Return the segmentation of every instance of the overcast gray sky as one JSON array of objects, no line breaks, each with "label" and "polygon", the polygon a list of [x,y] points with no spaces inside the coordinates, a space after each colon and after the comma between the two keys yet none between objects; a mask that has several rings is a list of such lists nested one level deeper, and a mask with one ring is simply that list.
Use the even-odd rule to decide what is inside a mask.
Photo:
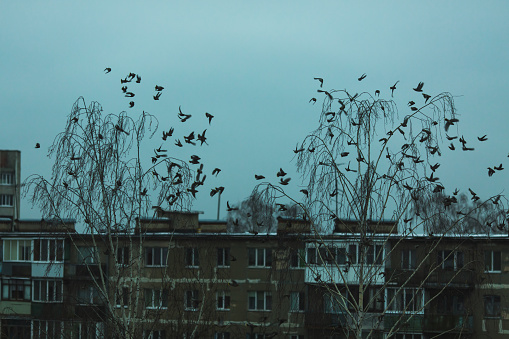
[{"label": "overcast gray sky", "polygon": [[[56,134],[64,128],[65,120],[75,100],[81,95],[88,101],[100,101],[106,113],[129,110],[120,91],[120,79],[130,72],[140,73],[146,92],[136,93],[141,103],[132,109],[143,109],[158,116],[161,128],[178,127],[177,113],[179,104],[195,118],[209,112],[216,116],[207,132],[210,146],[200,154],[209,168],[220,167],[222,171],[218,178],[209,179],[208,186],[224,186],[222,217],[226,200],[237,202],[247,197],[255,184],[254,173],[273,178],[281,166],[294,178],[292,192],[297,194],[299,181],[293,171],[292,150],[317,123],[320,105],[309,105],[308,100],[317,94],[315,77],[324,77],[324,88],[373,91],[380,88],[387,97],[390,86],[400,79],[396,96],[400,112],[404,112],[412,87],[422,80],[430,95],[447,91],[456,96],[461,132],[477,148],[475,152],[452,152],[444,145],[440,177],[449,189],[470,187],[484,198],[489,194],[507,193],[509,168],[488,178],[486,167],[502,163],[509,166],[508,112],[506,106],[509,51],[509,2],[502,1],[360,1],[184,1],[0,1],[0,103],[1,118],[0,149],[17,149],[22,151],[22,174],[24,178],[33,173],[49,174],[51,166],[45,152]],[[197,200],[194,209],[205,211],[205,218],[215,218],[216,200],[211,200],[206,190]],[[20,213],[23,218],[40,217],[40,212],[24,202]],[[155,83],[166,87],[159,103],[151,99]],[[485,133],[489,140],[481,144],[474,141]],[[107,76],[103,72],[105,66],[114,69]],[[356,80],[364,72],[368,76],[360,83]],[[160,140],[150,141],[151,146],[159,146]],[[42,149],[34,149],[35,142],[41,143]]]}]

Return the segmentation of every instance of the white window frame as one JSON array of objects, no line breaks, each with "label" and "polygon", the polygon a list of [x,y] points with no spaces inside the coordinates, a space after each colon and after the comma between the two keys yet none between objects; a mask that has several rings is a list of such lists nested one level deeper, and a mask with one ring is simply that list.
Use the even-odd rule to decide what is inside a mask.
[{"label": "white window frame", "polygon": [[218,254],[217,261],[217,267],[230,267],[230,248],[228,247],[224,248],[217,248],[217,256]]},{"label": "white window frame", "polygon": [[[267,291],[249,291],[248,294],[248,310],[251,311],[271,311],[272,309],[272,293]],[[255,302],[254,303],[254,308],[251,307],[251,301]]]},{"label": "white window frame", "polygon": [[[55,303],[63,303],[63,281],[59,279],[34,279],[32,282],[33,289],[32,292],[32,302]],[[36,295],[39,295],[38,300]]]},{"label": "white window frame", "polygon": [[185,310],[188,311],[197,311],[200,299],[199,298],[199,291],[197,290],[188,290],[186,291],[185,292]]},{"label": "white window frame", "polygon": [[[485,270],[486,272],[495,273],[499,273],[501,272],[502,262],[502,255],[501,251],[487,250],[485,250]],[[497,269],[495,269],[495,255],[497,252],[500,257],[500,267]]]},{"label": "white window frame", "polygon": [[[36,339],[43,339],[64,338],[64,321],[46,320],[32,320],[32,338]],[[59,328],[56,328],[57,323]]]},{"label": "white window frame", "polygon": [[370,265],[376,266],[380,266],[383,265],[384,261],[384,248],[383,244],[374,244],[367,247],[365,264]]},{"label": "white window frame", "polygon": [[185,261],[187,269],[188,268],[199,268],[199,263],[200,265],[199,258],[199,249],[196,247],[189,247],[185,249],[186,251],[185,255],[186,255]]},{"label": "white window frame", "polygon": [[[456,271],[464,267],[464,254],[462,251],[444,250],[440,250],[437,257],[439,261],[438,263],[440,267],[441,268],[447,270],[452,270]],[[452,266],[450,267],[446,267],[446,260],[452,260]],[[460,267],[460,256],[462,262]]]},{"label": "white window frame", "polygon": [[[89,285],[87,286],[81,286],[79,287],[80,289],[78,293],[77,304],[78,305],[99,305],[100,301],[100,293],[96,286]],[[81,296],[86,296],[86,301],[85,299],[81,299]],[[82,291],[85,290],[84,294],[79,292]]]},{"label": "white window frame", "polygon": [[216,294],[216,309],[218,310],[225,311],[229,311],[231,306],[230,301],[231,303],[230,291],[218,291]]},{"label": "white window frame", "polygon": [[[145,247],[145,266],[148,267],[163,267],[167,266],[168,248],[166,247]],[[152,261],[153,262],[149,263],[149,252],[151,252],[152,257]],[[159,262],[158,264],[157,262],[158,260],[155,258],[159,257]]]},{"label": "white window frame", "polygon": [[153,289],[145,288],[144,292],[145,294],[145,309],[168,309],[168,290],[164,289]]},{"label": "white window frame", "polygon": [[416,250],[414,249],[402,249],[401,252],[401,269],[404,270],[415,270],[417,267],[417,259]]},{"label": "white window frame", "polygon": [[143,333],[143,339],[165,339],[166,337],[165,330],[144,330]]},{"label": "white window frame", "polygon": [[[248,248],[248,267],[251,268],[268,268],[272,267],[272,248]],[[254,262],[252,261],[251,260],[253,253],[254,255]]]},{"label": "white window frame", "polygon": [[[385,307],[388,313],[422,314],[424,313],[425,298],[425,294],[423,289],[415,288],[410,288],[388,287],[385,292]],[[409,303],[412,303],[411,308],[407,307]],[[397,304],[401,301],[402,303],[401,305]],[[393,294],[392,297],[388,295]],[[409,298],[409,293],[411,295]]]},{"label": "white window frame", "polygon": [[14,172],[1,172],[0,175],[0,185],[14,185],[15,181],[15,177]]},{"label": "white window frame", "polygon": [[[64,262],[64,249],[65,243],[64,239],[41,239],[34,239],[34,262],[50,262],[54,263],[59,262]],[[35,249],[38,242],[39,248],[39,252],[38,254],[39,258],[36,257]]]},{"label": "white window frame", "polygon": [[307,265],[306,264],[306,257],[305,250],[304,248],[300,248],[298,249],[292,249],[290,253],[290,268],[293,269],[305,269]]},{"label": "white window frame", "polygon": [[0,207],[13,207],[14,205],[14,196],[11,194],[0,194]]},{"label": "white window frame", "polygon": [[[32,261],[32,255],[33,245],[32,240],[22,239],[3,239],[3,262],[28,262]],[[12,258],[14,253],[12,253],[13,245],[15,248],[15,252],[14,259]],[[29,247],[26,245],[29,244]],[[22,259],[18,258],[22,257]]]},{"label": "white window frame", "polygon": [[[31,293],[32,287],[31,283],[29,279],[8,279],[4,278],[2,281],[2,300],[9,301],[22,301],[31,302]],[[13,298],[13,292],[18,292],[23,291],[23,298]]]},{"label": "white window frame", "polygon": [[306,299],[305,292],[291,292],[290,295],[290,312],[304,312],[306,309]]}]

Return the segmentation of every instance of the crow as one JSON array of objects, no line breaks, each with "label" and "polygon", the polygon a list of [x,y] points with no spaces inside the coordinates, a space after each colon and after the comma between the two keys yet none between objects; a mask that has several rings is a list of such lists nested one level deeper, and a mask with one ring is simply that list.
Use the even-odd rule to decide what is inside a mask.
[{"label": "crow", "polygon": [[214,117],[214,116],[207,112],[205,114],[209,121],[209,125],[210,125],[212,120]]},{"label": "crow", "polygon": [[390,87],[391,91],[391,97],[393,97],[394,90],[396,89],[396,85],[399,83],[399,79],[394,85]]},{"label": "crow", "polygon": [[315,77],[314,80],[318,80],[320,83],[320,88],[322,88],[323,84],[323,78],[321,78]]},{"label": "crow", "polygon": [[155,90],[159,92],[163,90],[164,88],[165,87],[156,85],[155,88]]},{"label": "crow", "polygon": [[255,179],[257,180],[261,180],[266,178],[262,175],[256,175],[255,173]]},{"label": "crow", "polygon": [[419,82],[419,83],[416,88],[413,88],[414,91],[418,92],[422,92],[422,89],[424,84],[423,82]]},{"label": "crow", "polygon": [[366,73],[362,74],[358,79],[358,81],[361,81],[367,77]]},{"label": "crow", "polygon": [[110,72],[111,72],[112,69],[109,67],[108,67],[104,69],[106,75],[107,74]]}]

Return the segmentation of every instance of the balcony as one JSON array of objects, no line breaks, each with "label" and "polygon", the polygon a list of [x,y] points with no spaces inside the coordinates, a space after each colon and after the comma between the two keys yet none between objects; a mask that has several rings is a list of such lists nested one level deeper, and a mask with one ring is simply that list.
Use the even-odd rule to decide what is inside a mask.
[{"label": "balcony", "polygon": [[459,315],[426,314],[424,318],[423,325],[423,332],[432,332],[439,333],[452,332],[471,333],[473,330],[473,316]]},{"label": "balcony", "polygon": [[[305,283],[312,283],[322,282],[326,283],[347,284],[359,284],[360,265],[353,265],[349,266],[345,265],[311,265],[305,268]],[[364,265],[363,269],[364,271],[364,280],[369,279],[373,285],[383,285],[385,282],[385,277],[381,273],[386,269],[381,265]],[[317,279],[318,275],[320,279]]]},{"label": "balcony", "polygon": [[418,333],[422,333],[423,329],[423,314],[416,314],[412,315],[408,314],[386,313],[384,316],[384,328],[397,328],[401,332]]},{"label": "balcony", "polygon": [[346,326],[347,320],[347,315],[342,313],[338,314],[334,314],[319,312],[306,312],[305,317],[305,326],[308,328],[316,328],[320,329],[325,328],[333,328],[342,327]]},{"label": "balcony", "polygon": [[90,264],[86,265],[86,264],[70,264],[66,265],[67,271],[65,272],[65,276],[74,279],[80,280],[85,279],[99,278],[101,270],[106,276],[107,274],[106,269],[106,265]]},{"label": "balcony", "polygon": [[474,287],[475,279],[476,278],[474,272],[466,269],[459,271],[440,269],[438,269],[430,273],[430,274],[426,280],[426,287],[442,287],[446,285],[448,286],[455,287],[472,288]]}]

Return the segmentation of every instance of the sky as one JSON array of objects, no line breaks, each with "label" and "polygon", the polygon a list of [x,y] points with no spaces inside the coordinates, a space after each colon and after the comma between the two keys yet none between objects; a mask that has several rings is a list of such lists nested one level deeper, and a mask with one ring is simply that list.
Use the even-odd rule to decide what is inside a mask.
[{"label": "sky", "polygon": [[[37,173],[49,176],[52,162],[46,155],[55,135],[64,129],[66,119],[76,98],[83,96],[87,102],[99,101],[106,113],[119,113],[124,110],[136,117],[143,109],[158,117],[161,130],[181,126],[177,118],[178,107],[191,114],[197,130],[207,128],[209,146],[200,149],[200,155],[210,172],[215,167],[223,169],[217,177],[208,176],[208,188],[222,185],[226,188],[222,198],[221,219],[226,217],[226,201],[235,204],[248,197],[256,183],[253,174],[262,174],[275,183],[278,169],[283,168],[292,179],[288,194],[296,196],[301,188],[292,150],[317,125],[321,105],[308,103],[311,97],[318,97],[316,76],[324,78],[324,89],[346,89],[352,92],[381,90],[383,96],[390,96],[389,87],[399,80],[395,99],[403,115],[412,88],[422,81],[429,93],[450,92],[455,98],[461,132],[476,148],[475,152],[451,152],[444,143],[440,179],[450,190],[471,188],[483,198],[498,194],[507,194],[509,169],[488,177],[486,168],[501,164],[508,165],[509,137],[506,131],[509,121],[506,105],[509,51],[509,1],[487,1],[481,6],[475,1],[255,1],[217,1],[185,2],[167,1],[44,1],[0,1],[0,127],[0,149],[20,149],[22,157],[22,178]],[[130,72],[141,74],[143,87],[136,93],[136,106],[130,110],[120,90],[120,80]],[[198,196],[192,209],[203,211],[205,220],[217,217],[217,200],[209,198],[208,189]],[[21,218],[38,218],[42,213],[23,198]],[[147,158],[161,143],[159,133],[147,145]],[[155,84],[165,87],[159,102],[152,100]],[[209,127],[204,116],[206,111],[216,116]],[[171,148],[172,154],[186,158],[190,155]],[[476,143],[476,137],[487,134],[488,142]],[[363,72],[368,75],[361,83],[357,79]],[[103,74],[106,67],[112,67],[111,73]],[[37,142],[41,144],[41,149],[34,149]]]}]

